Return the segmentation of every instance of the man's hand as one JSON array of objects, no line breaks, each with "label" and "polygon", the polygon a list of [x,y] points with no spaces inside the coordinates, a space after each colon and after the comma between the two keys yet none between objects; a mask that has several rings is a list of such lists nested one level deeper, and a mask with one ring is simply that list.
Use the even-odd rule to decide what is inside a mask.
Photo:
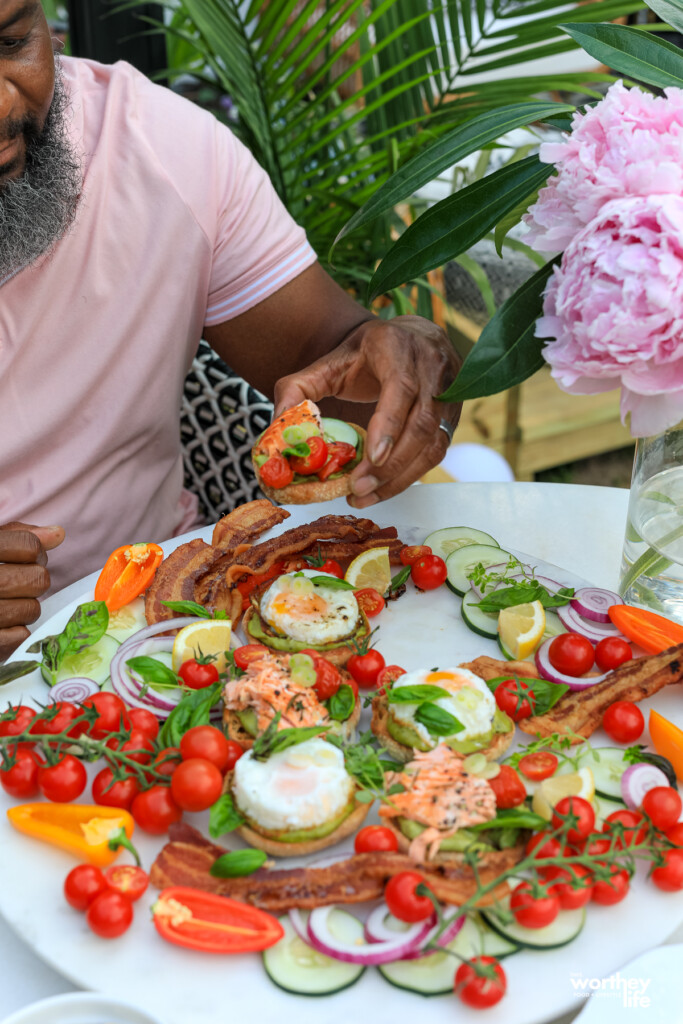
[{"label": "man's hand", "polygon": [[461,404],[444,404],[435,400],[435,396],[444,391],[457,374],[460,362],[446,334],[431,322],[417,316],[400,316],[390,321],[368,320],[355,327],[338,347],[305,369],[279,380],[275,387],[275,415],[307,398],[315,402],[331,397],[353,402],[376,403],[376,408],[369,422],[367,452],[351,475],[352,496],[348,500],[355,508],[364,508],[397,494],[442,460],[449,445],[448,434],[438,426],[443,418],[455,429],[460,415]]},{"label": "man's hand", "polygon": [[50,585],[46,551],[56,547],[64,541],[64,529],[58,526],[40,527],[17,522],[0,525],[0,663],[30,635],[26,625],[35,621],[40,615],[40,605],[37,598],[46,592]]}]

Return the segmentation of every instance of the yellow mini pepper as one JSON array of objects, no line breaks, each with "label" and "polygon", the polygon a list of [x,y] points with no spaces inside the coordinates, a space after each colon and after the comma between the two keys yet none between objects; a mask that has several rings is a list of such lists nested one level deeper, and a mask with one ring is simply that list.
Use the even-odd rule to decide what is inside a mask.
[{"label": "yellow mini pepper", "polygon": [[107,867],[118,857],[118,846],[110,841],[119,839],[119,845],[126,845],[134,830],[134,821],[131,814],[123,809],[105,806],[62,803],[30,803],[11,807],[7,812],[10,823],[20,832],[73,853],[81,859],[99,867]]},{"label": "yellow mini pepper", "polygon": [[651,708],[648,725],[651,741],[657,753],[668,759],[672,765],[677,778],[683,780],[683,731],[673,723]]}]

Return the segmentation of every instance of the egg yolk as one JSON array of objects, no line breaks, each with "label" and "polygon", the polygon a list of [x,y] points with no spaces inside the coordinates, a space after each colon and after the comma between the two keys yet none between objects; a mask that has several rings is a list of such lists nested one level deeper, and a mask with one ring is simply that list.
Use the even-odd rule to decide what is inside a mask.
[{"label": "egg yolk", "polygon": [[292,619],[306,619],[323,617],[328,611],[328,603],[318,592],[299,594],[289,592],[280,594],[274,599],[271,606],[272,612],[289,615]]}]

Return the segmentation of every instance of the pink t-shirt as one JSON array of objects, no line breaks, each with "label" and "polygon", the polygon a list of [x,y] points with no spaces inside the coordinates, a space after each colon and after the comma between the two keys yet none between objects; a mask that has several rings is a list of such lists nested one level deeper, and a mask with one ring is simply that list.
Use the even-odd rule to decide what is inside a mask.
[{"label": "pink t-shirt", "polygon": [[315,261],[315,254],[273,190],[267,176],[243,145],[208,112],[154,84],[126,63],[108,66],[82,59],[61,58],[72,103],[73,133],[83,157],[84,189],[75,224],[49,256],[24,269],[0,286],[0,523],[16,519],[40,525],[60,524],[66,528],[66,542],[48,556],[54,590],[99,568],[110,550],[126,542],[165,539],[192,527],[197,521],[197,500],[184,490],[178,428],[182,386],[205,326],[228,321],[271,295]]}]

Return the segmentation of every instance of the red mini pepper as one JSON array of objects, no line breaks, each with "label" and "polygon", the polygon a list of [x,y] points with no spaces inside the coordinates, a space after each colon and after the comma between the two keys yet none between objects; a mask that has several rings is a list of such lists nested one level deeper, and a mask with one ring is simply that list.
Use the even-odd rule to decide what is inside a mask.
[{"label": "red mini pepper", "polygon": [[137,543],[122,546],[113,551],[106,561],[95,587],[95,600],[100,600],[105,602],[109,611],[114,612],[129,603],[146,590],[152,581],[157,568],[163,559],[163,549],[155,543]]},{"label": "red mini pepper", "polygon": [[279,921],[271,914],[243,902],[188,887],[177,886],[164,889],[152,908],[154,925],[161,936],[172,943],[200,951],[225,954],[261,951],[273,945],[283,937],[284,931]]}]

